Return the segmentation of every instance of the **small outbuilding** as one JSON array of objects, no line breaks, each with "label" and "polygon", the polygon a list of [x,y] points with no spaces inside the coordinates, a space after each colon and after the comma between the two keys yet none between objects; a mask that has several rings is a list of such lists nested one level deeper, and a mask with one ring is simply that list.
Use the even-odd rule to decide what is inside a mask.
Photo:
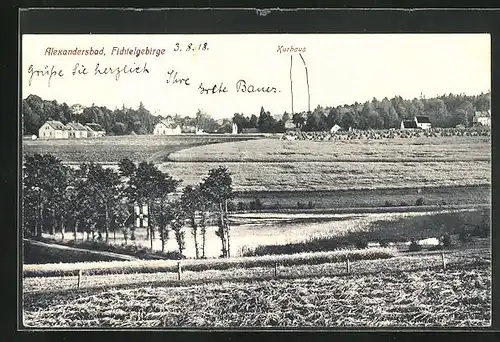
[{"label": "small outbuilding", "polygon": [[105,131],[99,124],[95,123],[89,123],[84,127],[86,127],[88,132],[87,135],[89,137],[101,137],[105,135],[106,133]]}]

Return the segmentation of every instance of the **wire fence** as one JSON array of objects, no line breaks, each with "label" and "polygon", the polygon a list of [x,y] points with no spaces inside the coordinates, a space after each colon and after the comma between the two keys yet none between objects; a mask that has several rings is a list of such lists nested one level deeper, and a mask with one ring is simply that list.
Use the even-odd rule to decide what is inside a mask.
[{"label": "wire fence", "polygon": [[152,286],[172,286],[204,284],[212,282],[265,280],[274,279],[286,279],[361,275],[381,273],[431,271],[442,272],[452,272],[458,270],[482,268],[491,266],[491,251],[484,249],[453,251],[445,251],[429,253],[414,253],[386,259],[366,260],[353,260],[347,259],[343,262],[326,263],[313,265],[308,264],[287,266],[278,262],[273,264],[260,267],[237,267],[225,270],[183,271],[183,262],[177,262],[177,271],[147,273],[86,275],[84,271],[79,270],[76,275],[55,277],[29,277],[23,279],[23,292],[28,293],[37,293],[65,291],[67,290],[121,288]]}]

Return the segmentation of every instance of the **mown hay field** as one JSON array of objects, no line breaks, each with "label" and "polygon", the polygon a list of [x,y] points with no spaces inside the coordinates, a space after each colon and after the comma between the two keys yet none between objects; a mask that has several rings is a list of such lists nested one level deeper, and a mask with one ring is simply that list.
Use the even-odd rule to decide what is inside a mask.
[{"label": "mown hay field", "polygon": [[183,179],[183,184],[195,184],[201,181],[206,175],[208,170],[224,164],[232,174],[234,189],[241,192],[262,191],[301,191],[324,190],[403,188],[455,186],[480,185],[487,185],[491,183],[491,163],[487,161],[448,161],[446,162],[302,162],[287,162],[277,163],[255,162],[199,162],[195,163],[183,162],[166,162],[159,165],[160,170],[167,172],[175,178]]},{"label": "mown hay field", "polygon": [[353,273],[326,277],[321,274],[330,264],[318,265],[316,277],[308,274],[281,278],[244,279],[238,282],[223,278],[221,282],[210,282],[204,279],[198,284],[181,283],[177,286],[153,285],[154,279],[148,284],[143,283],[138,286],[117,286],[116,282],[100,288],[92,287],[66,291],[25,292],[23,296],[23,324],[27,327],[112,327],[123,328],[152,327],[156,328],[171,327],[351,327],[485,327],[491,325],[491,255],[474,260],[467,254],[451,257],[449,267],[444,272],[426,258],[405,257],[374,261],[361,261],[353,263]]},{"label": "mown hay field", "polygon": [[468,137],[454,136],[452,137],[425,137],[410,139],[355,140],[349,141],[291,141],[271,139],[263,139],[240,142],[228,142],[223,144],[193,147],[170,154],[167,160],[179,162],[195,161],[216,162],[270,162],[343,161],[371,162],[378,161],[394,162],[415,161],[490,161],[491,141],[489,137]]},{"label": "mown hay field", "polygon": [[47,153],[52,154],[66,163],[96,162],[101,163],[114,164],[125,158],[128,158],[136,162],[146,161],[159,162],[164,160],[168,154],[183,149],[194,146],[218,143],[222,142],[254,139],[259,138],[254,136],[214,135],[191,135],[169,136],[141,135],[134,136],[108,136],[96,138],[78,139],[63,139],[55,140],[41,139],[33,141],[29,140],[23,140],[23,153],[28,155],[38,153],[43,154]]}]

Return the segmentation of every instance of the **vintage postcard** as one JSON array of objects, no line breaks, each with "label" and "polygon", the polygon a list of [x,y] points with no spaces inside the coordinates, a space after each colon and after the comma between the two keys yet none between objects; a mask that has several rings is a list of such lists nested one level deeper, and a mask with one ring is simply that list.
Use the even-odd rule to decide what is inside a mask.
[{"label": "vintage postcard", "polygon": [[22,199],[20,232],[22,236],[21,309],[23,329],[132,328],[376,328],[489,327],[491,323],[491,91],[491,35],[487,34],[29,34],[21,36]]}]

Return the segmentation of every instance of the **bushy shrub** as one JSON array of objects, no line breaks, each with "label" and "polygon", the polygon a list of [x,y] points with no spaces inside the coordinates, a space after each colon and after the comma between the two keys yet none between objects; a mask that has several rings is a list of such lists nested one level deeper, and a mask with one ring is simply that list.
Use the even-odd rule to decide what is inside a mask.
[{"label": "bushy shrub", "polygon": [[389,245],[389,241],[384,239],[379,241],[380,247],[388,247]]},{"label": "bushy shrub", "polygon": [[420,206],[424,205],[424,199],[421,197],[417,199],[415,203],[416,206]]},{"label": "bushy shrub", "polygon": [[255,199],[249,203],[249,206],[250,210],[260,210],[264,207],[263,206],[260,200],[260,199],[257,198]]},{"label": "bushy shrub", "polygon": [[368,242],[365,240],[358,240],[357,242],[356,240],[355,247],[358,249],[364,249],[368,247]]},{"label": "bushy shrub", "polygon": [[236,210],[236,206],[233,201],[228,201],[227,206],[228,211],[230,211],[231,212]]},{"label": "bushy shrub", "polygon": [[464,243],[472,241],[471,240],[471,235],[466,229],[462,229],[459,233],[459,234],[458,238],[460,242]]},{"label": "bushy shrub", "polygon": [[314,204],[311,200],[310,202],[309,200],[307,208],[310,209],[314,209],[315,207],[315,202]]},{"label": "bushy shrub", "polygon": [[481,225],[476,225],[469,235],[482,238],[490,237],[490,229],[489,224],[479,224]]},{"label": "bushy shrub", "polygon": [[400,203],[400,206],[409,206],[409,204],[407,202],[403,201]]},{"label": "bushy shrub", "polygon": [[451,247],[452,244],[451,237],[449,234],[445,233],[441,238],[441,242],[443,247],[447,247],[445,248]]},{"label": "bushy shrub", "polygon": [[415,241],[411,241],[410,245],[409,246],[409,250],[410,252],[414,252],[421,251],[422,250],[422,246],[420,245]]},{"label": "bushy shrub", "polygon": [[385,207],[392,207],[395,205],[390,201],[386,200],[384,204]]},{"label": "bushy shrub", "polygon": [[241,202],[241,201],[237,203],[237,209],[240,211],[248,210],[249,207],[247,203],[243,202]]},{"label": "bushy shrub", "polygon": [[305,209],[306,207],[307,206],[303,203],[299,201],[297,203],[297,208],[300,209]]}]

